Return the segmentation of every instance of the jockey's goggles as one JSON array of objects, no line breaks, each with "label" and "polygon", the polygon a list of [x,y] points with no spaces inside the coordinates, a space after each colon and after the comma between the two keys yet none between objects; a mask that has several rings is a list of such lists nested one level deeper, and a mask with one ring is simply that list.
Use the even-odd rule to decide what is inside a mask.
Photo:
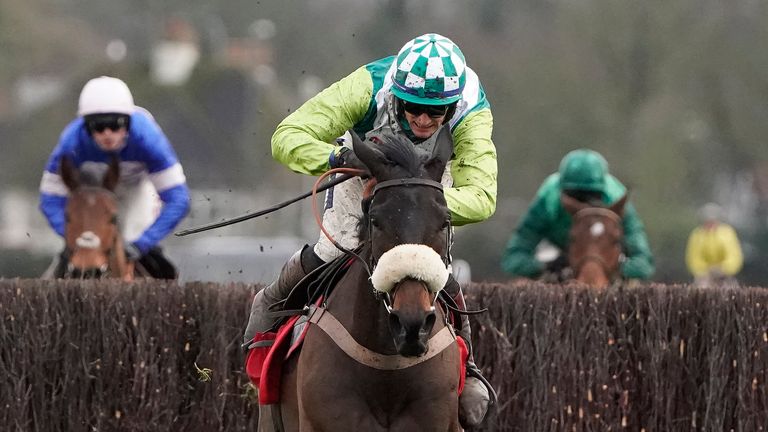
[{"label": "jockey's goggles", "polygon": [[118,131],[122,128],[128,129],[130,122],[130,116],[123,114],[95,114],[93,115],[89,115],[85,117],[85,121],[87,129],[91,133],[95,132],[102,133],[105,129],[109,129],[113,131]]},{"label": "jockey's goggles", "polygon": [[438,118],[446,115],[452,104],[444,105],[426,105],[409,102],[399,99],[400,103],[403,110],[411,115],[418,116],[425,113],[432,118]]}]

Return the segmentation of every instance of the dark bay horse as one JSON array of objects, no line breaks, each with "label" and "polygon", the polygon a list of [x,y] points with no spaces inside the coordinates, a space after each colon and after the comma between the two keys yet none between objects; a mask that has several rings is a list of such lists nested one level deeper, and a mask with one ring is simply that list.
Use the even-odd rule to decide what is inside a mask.
[{"label": "dark bay horse", "polygon": [[600,289],[605,289],[615,279],[619,277],[620,259],[623,252],[623,231],[622,218],[628,195],[624,195],[620,200],[608,207],[594,206],[577,200],[565,194],[561,194],[561,201],[564,207],[572,216],[572,224],[569,235],[568,262],[576,281]]},{"label": "dark bay horse", "polygon": [[448,128],[442,128],[432,155],[420,154],[410,141],[395,139],[374,144],[356,141],[354,149],[361,161],[366,164],[377,183],[371,195],[363,201],[364,217],[360,228],[363,250],[337,285],[324,306],[311,312],[310,326],[298,359],[294,356],[285,367],[281,408],[285,431],[459,431],[458,390],[460,382],[460,355],[456,339],[440,307],[435,307],[437,294],[446,282],[451,230],[449,210],[439,181],[452,152],[452,142]]},{"label": "dark bay horse", "polygon": [[129,281],[133,279],[134,271],[133,263],[126,259],[122,237],[117,224],[118,204],[114,191],[119,179],[119,163],[116,157],[112,159],[104,176],[100,181],[80,172],[68,157],[62,157],[60,165],[60,174],[69,191],[65,213],[65,240],[69,263],[64,277],[73,278],[85,278],[114,277]]}]

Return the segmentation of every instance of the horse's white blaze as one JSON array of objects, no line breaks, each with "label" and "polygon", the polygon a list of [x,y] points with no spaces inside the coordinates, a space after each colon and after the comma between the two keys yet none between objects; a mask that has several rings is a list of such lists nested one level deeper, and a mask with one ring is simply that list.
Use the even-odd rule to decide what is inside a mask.
[{"label": "horse's white blaze", "polygon": [[78,247],[86,249],[96,249],[100,247],[101,241],[99,237],[94,232],[90,231],[85,231],[77,238],[75,242]]},{"label": "horse's white blaze", "polygon": [[605,225],[601,222],[597,222],[590,226],[590,234],[594,237],[598,237],[605,233]]},{"label": "horse's white blaze", "polygon": [[376,290],[382,292],[390,292],[395,285],[407,277],[423,281],[431,292],[437,293],[444,287],[449,275],[446,266],[438,253],[428,246],[419,244],[405,244],[396,246],[382,255],[371,277],[371,282]]}]

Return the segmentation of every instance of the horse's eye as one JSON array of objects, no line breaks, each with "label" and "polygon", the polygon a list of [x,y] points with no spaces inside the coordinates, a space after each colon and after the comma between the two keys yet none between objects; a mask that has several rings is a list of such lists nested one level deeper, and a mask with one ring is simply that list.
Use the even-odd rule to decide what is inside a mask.
[{"label": "horse's eye", "polygon": [[371,226],[376,227],[378,228],[379,226],[378,220],[374,217],[370,217],[369,221]]},{"label": "horse's eye", "polygon": [[110,218],[110,223],[114,225],[118,224],[117,223],[117,215],[112,215],[111,220]]},{"label": "horse's eye", "polygon": [[70,222],[70,217],[68,213],[65,213],[65,222],[68,223]]}]

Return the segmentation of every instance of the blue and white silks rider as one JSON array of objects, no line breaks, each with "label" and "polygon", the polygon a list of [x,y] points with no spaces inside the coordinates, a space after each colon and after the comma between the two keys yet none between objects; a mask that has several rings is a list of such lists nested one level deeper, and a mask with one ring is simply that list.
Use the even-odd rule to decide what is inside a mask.
[{"label": "blue and white silks rider", "polygon": [[84,118],[80,116],[68,124],[61,134],[58,144],[49,158],[40,184],[40,208],[51,226],[60,236],[64,235],[66,205],[68,190],[58,172],[61,158],[65,155],[71,158],[76,167],[99,178],[105,173],[112,155],[116,154],[120,161],[120,180],[115,191],[119,201],[120,229],[126,243],[131,244],[143,255],[162,241],[189,212],[190,198],[183,169],[168,139],[150,113],[137,106],[130,118],[128,135],[122,148],[115,153],[101,150],[87,129]]}]

